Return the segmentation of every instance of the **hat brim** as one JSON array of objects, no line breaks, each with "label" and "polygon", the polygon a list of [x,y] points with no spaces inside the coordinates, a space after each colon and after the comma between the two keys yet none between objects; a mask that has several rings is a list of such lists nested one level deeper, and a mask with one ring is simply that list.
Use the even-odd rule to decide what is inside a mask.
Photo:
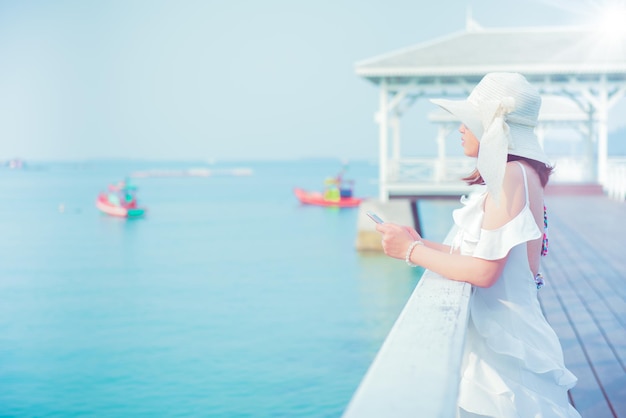
[{"label": "hat brim", "polygon": [[551,165],[551,162],[541,146],[533,128],[525,126],[521,126],[511,123],[509,125],[512,141],[508,149],[508,154],[523,157],[541,162],[547,165]]},{"label": "hat brim", "polygon": [[[509,154],[527,158],[541,162],[547,165],[551,165],[550,161],[539,143],[533,127],[524,127],[511,123],[509,125],[514,145],[507,150]],[[429,99],[431,102],[439,106],[453,115],[463,123],[476,137],[480,141],[483,135],[484,131],[480,114],[476,108],[466,100]]]},{"label": "hat brim", "polygon": [[484,132],[482,122],[479,111],[470,103],[466,100],[429,99],[431,102],[439,106],[453,115],[457,118],[480,140]]}]

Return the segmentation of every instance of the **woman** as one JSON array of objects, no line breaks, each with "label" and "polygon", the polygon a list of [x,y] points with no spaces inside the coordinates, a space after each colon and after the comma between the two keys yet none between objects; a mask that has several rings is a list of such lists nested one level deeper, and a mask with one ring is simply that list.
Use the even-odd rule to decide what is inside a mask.
[{"label": "woman", "polygon": [[458,232],[449,246],[425,240],[412,228],[386,223],[377,226],[385,253],[394,258],[403,259],[411,266],[419,265],[452,280],[470,283],[473,287],[458,403],[458,416],[521,417],[580,417],[569,403],[567,391],[576,384],[576,377],[564,367],[562,348],[557,337],[543,315],[537,297],[537,291],[543,284],[540,272],[540,256],[548,250],[544,232],[545,215],[543,192],[552,168],[534,133],[542,98],[521,74],[513,73],[490,73],[483,78],[465,101],[433,100],[437,104],[460,119],[462,124],[459,130],[465,155],[477,158],[476,170],[465,180],[470,184],[484,184],[484,190],[462,199],[463,207],[454,211],[453,218]]}]

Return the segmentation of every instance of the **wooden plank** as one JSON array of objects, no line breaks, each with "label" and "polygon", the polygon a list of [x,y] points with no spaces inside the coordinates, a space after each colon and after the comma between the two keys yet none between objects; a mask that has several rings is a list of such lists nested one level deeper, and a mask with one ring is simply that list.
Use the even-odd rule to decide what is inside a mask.
[{"label": "wooden plank", "polygon": [[620,364],[622,369],[626,374],[626,326],[624,318],[626,311],[626,301],[624,297],[620,297],[614,289],[607,285],[606,279],[610,272],[601,272],[602,268],[591,269],[586,266],[577,265],[571,256],[564,258],[570,269],[575,269],[580,272],[579,278],[571,288],[575,292],[582,304],[601,333]]},{"label": "wooden plank", "polygon": [[[626,372],[619,358],[615,345],[611,342],[609,335],[621,335],[625,332],[621,327],[608,333],[602,328],[606,325],[599,321],[597,315],[591,307],[594,301],[593,292],[585,292],[584,288],[587,283],[588,277],[579,274],[578,279],[569,285],[564,280],[560,283],[558,292],[564,295],[564,299],[568,301],[564,307],[568,312],[576,330],[583,343],[584,349],[602,387],[603,392],[613,411],[616,415],[617,410],[623,410],[626,397],[622,388],[626,388]],[[571,277],[582,269],[577,267],[577,257],[565,250],[568,256],[564,258],[565,263],[561,264],[561,269]],[[605,305],[595,303],[595,308],[604,311],[605,316],[611,317],[612,315]]]},{"label": "wooden plank", "polygon": [[[618,202],[602,197],[593,196],[587,197],[569,196],[557,198],[546,198],[549,222],[553,212],[558,215],[558,219],[564,225],[578,233],[574,238],[583,239],[581,243],[585,243],[598,250],[600,255],[623,274],[626,270],[626,259],[623,255],[623,250],[626,244],[626,204]],[[590,257],[585,258],[590,261],[596,261]]]},{"label": "wooden plank", "polygon": [[[578,255],[574,256],[573,241],[569,240],[564,243],[566,256],[569,256],[569,266],[576,265],[580,278],[573,289],[577,292],[583,303],[607,341],[614,353],[622,369],[626,375],[626,293],[625,288],[626,268],[620,271],[621,267],[608,258],[604,257],[603,253],[594,246],[586,247],[583,252],[579,247]],[[567,230],[559,225],[559,227],[571,237],[576,233],[572,230]],[[597,261],[589,262],[590,258]],[[624,259],[623,254],[619,259]],[[616,257],[612,258],[617,261]]]},{"label": "wooden plank", "polygon": [[549,214],[550,253],[543,263],[548,285],[540,293],[541,302],[547,317],[562,341],[566,364],[579,378],[578,385],[570,391],[573,402],[584,417],[626,417],[626,285],[626,257],[622,254],[626,244],[626,206],[602,196],[561,196],[546,198]]},{"label": "wooden plank", "polygon": [[[578,378],[578,383],[570,392],[571,402],[583,417],[609,417],[613,416],[605,397],[585,354],[581,342],[578,338],[556,294],[552,283],[548,282],[544,288],[539,293],[542,306],[544,310],[546,317],[559,337],[562,345],[566,367]],[[552,269],[543,267],[549,277],[553,276]]]}]

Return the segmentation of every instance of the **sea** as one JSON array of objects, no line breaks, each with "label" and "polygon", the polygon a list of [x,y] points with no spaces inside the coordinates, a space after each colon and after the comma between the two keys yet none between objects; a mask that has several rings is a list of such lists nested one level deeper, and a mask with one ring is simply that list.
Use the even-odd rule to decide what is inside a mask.
[{"label": "sea", "polygon": [[[305,159],[281,161],[223,161],[200,162],[109,160],[28,163],[21,169],[0,168],[0,417],[340,417],[424,271],[378,253],[363,253],[355,249],[358,209],[340,209],[301,205],[292,193],[295,187],[322,191],[325,179],[345,169],[344,179],[354,180],[354,196],[376,199],[378,168],[375,162],[326,159]],[[149,210],[141,219],[123,219],[104,215],[94,206],[98,192],[127,177],[137,186],[138,202]],[[450,213],[459,203],[431,201],[418,203],[425,238],[442,239],[451,226]],[[210,170],[215,174],[204,177],[165,174],[197,169]],[[162,174],[134,178],[139,172]]]}]

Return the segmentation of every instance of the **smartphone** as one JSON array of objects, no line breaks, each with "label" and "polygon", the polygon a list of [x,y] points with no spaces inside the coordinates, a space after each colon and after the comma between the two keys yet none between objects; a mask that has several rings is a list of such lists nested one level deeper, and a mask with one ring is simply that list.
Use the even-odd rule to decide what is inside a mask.
[{"label": "smartphone", "polygon": [[366,216],[368,216],[375,222],[379,224],[381,224],[385,222],[377,215],[373,212],[369,211],[365,213],[368,215]]}]

